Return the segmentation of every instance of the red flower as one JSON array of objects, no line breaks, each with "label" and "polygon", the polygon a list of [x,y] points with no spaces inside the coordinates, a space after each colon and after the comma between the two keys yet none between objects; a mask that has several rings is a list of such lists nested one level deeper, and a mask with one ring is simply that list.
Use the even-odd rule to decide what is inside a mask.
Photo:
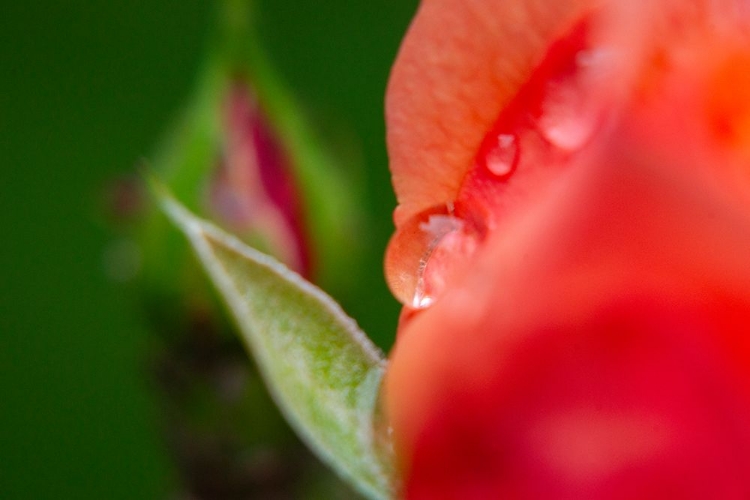
[{"label": "red flower", "polygon": [[423,3],[394,66],[387,102],[388,136],[393,178],[400,205],[395,214],[397,229],[385,259],[390,288],[406,305],[386,383],[386,404],[404,477],[406,499],[559,498],[748,498],[750,494],[750,40],[750,13],[740,0],[628,2],[559,1],[431,0]]}]

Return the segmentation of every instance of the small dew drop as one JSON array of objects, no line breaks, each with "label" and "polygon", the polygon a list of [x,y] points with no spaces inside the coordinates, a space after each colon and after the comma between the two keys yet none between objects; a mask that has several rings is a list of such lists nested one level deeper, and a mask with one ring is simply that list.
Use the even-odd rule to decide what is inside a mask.
[{"label": "small dew drop", "polygon": [[576,151],[585,145],[594,133],[597,121],[596,114],[587,106],[585,92],[577,82],[560,83],[550,84],[547,97],[543,103],[542,114],[539,120],[539,127],[542,133],[549,142],[562,149],[569,151]]},{"label": "small dew drop", "polygon": [[600,111],[594,89],[604,84],[611,64],[611,56],[606,49],[580,50],[576,55],[574,69],[548,82],[546,91],[538,124],[540,131],[549,142],[563,150],[574,151],[581,149],[593,136],[599,124],[600,118]]},{"label": "small dew drop", "polygon": [[502,133],[497,136],[495,143],[486,155],[486,166],[491,173],[499,177],[504,177],[511,173],[518,159],[519,150],[516,136],[512,134],[506,134]]}]

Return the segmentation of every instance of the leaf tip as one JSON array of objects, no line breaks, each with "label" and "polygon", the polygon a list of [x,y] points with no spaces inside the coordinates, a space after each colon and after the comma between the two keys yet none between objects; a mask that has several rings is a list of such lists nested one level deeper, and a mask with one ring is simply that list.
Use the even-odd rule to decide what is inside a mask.
[{"label": "leaf tip", "polygon": [[174,225],[187,235],[189,235],[199,232],[196,218],[183,204],[176,199],[166,184],[154,173],[145,167],[141,172],[149,191],[156,201],[162,211]]}]

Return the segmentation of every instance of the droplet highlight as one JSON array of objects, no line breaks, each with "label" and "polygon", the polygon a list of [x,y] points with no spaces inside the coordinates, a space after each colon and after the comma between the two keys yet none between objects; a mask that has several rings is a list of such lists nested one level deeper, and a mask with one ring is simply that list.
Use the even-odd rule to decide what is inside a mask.
[{"label": "droplet highlight", "polygon": [[588,143],[595,133],[601,121],[600,96],[595,95],[598,90],[602,88],[602,80],[606,77],[610,59],[605,50],[580,50],[573,59],[573,68],[563,72],[547,82],[541,106],[541,114],[538,120],[538,127],[543,136],[552,144],[563,150],[572,152],[580,149]]},{"label": "droplet highlight", "polygon": [[557,82],[549,84],[548,95],[543,104],[541,116],[539,120],[539,128],[546,139],[555,146],[568,151],[573,151],[581,148],[592,137],[596,124],[596,118],[586,106],[584,92],[577,83],[562,83]]},{"label": "droplet highlight", "polygon": [[[462,228],[462,222],[451,215],[434,214],[429,216],[427,221],[420,223],[419,227],[429,240],[428,246],[420,261],[417,271],[417,282],[412,303],[412,308],[424,308],[429,306],[434,302],[435,298],[445,287],[445,277],[440,269],[441,265],[434,257],[439,253],[445,253],[446,249],[440,247],[450,243],[451,236]],[[451,258],[450,254],[443,257]]]},{"label": "droplet highlight", "polygon": [[487,168],[494,175],[500,177],[507,177],[513,170],[518,160],[519,152],[518,140],[516,135],[507,133],[499,133],[496,137],[486,155],[485,160]]}]

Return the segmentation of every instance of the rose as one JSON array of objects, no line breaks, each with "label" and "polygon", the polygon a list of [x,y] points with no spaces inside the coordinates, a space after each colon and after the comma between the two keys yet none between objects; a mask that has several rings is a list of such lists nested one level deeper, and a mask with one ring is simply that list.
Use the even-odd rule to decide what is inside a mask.
[{"label": "rose", "polygon": [[386,405],[404,478],[405,498],[746,498],[750,493],[750,259],[750,164],[750,51],[742,2],[661,1],[632,6],[614,2],[433,0],[422,3],[394,67],[387,99],[388,138],[394,184],[400,205],[394,216],[397,228],[385,261],[390,288],[406,305],[386,380]]}]

